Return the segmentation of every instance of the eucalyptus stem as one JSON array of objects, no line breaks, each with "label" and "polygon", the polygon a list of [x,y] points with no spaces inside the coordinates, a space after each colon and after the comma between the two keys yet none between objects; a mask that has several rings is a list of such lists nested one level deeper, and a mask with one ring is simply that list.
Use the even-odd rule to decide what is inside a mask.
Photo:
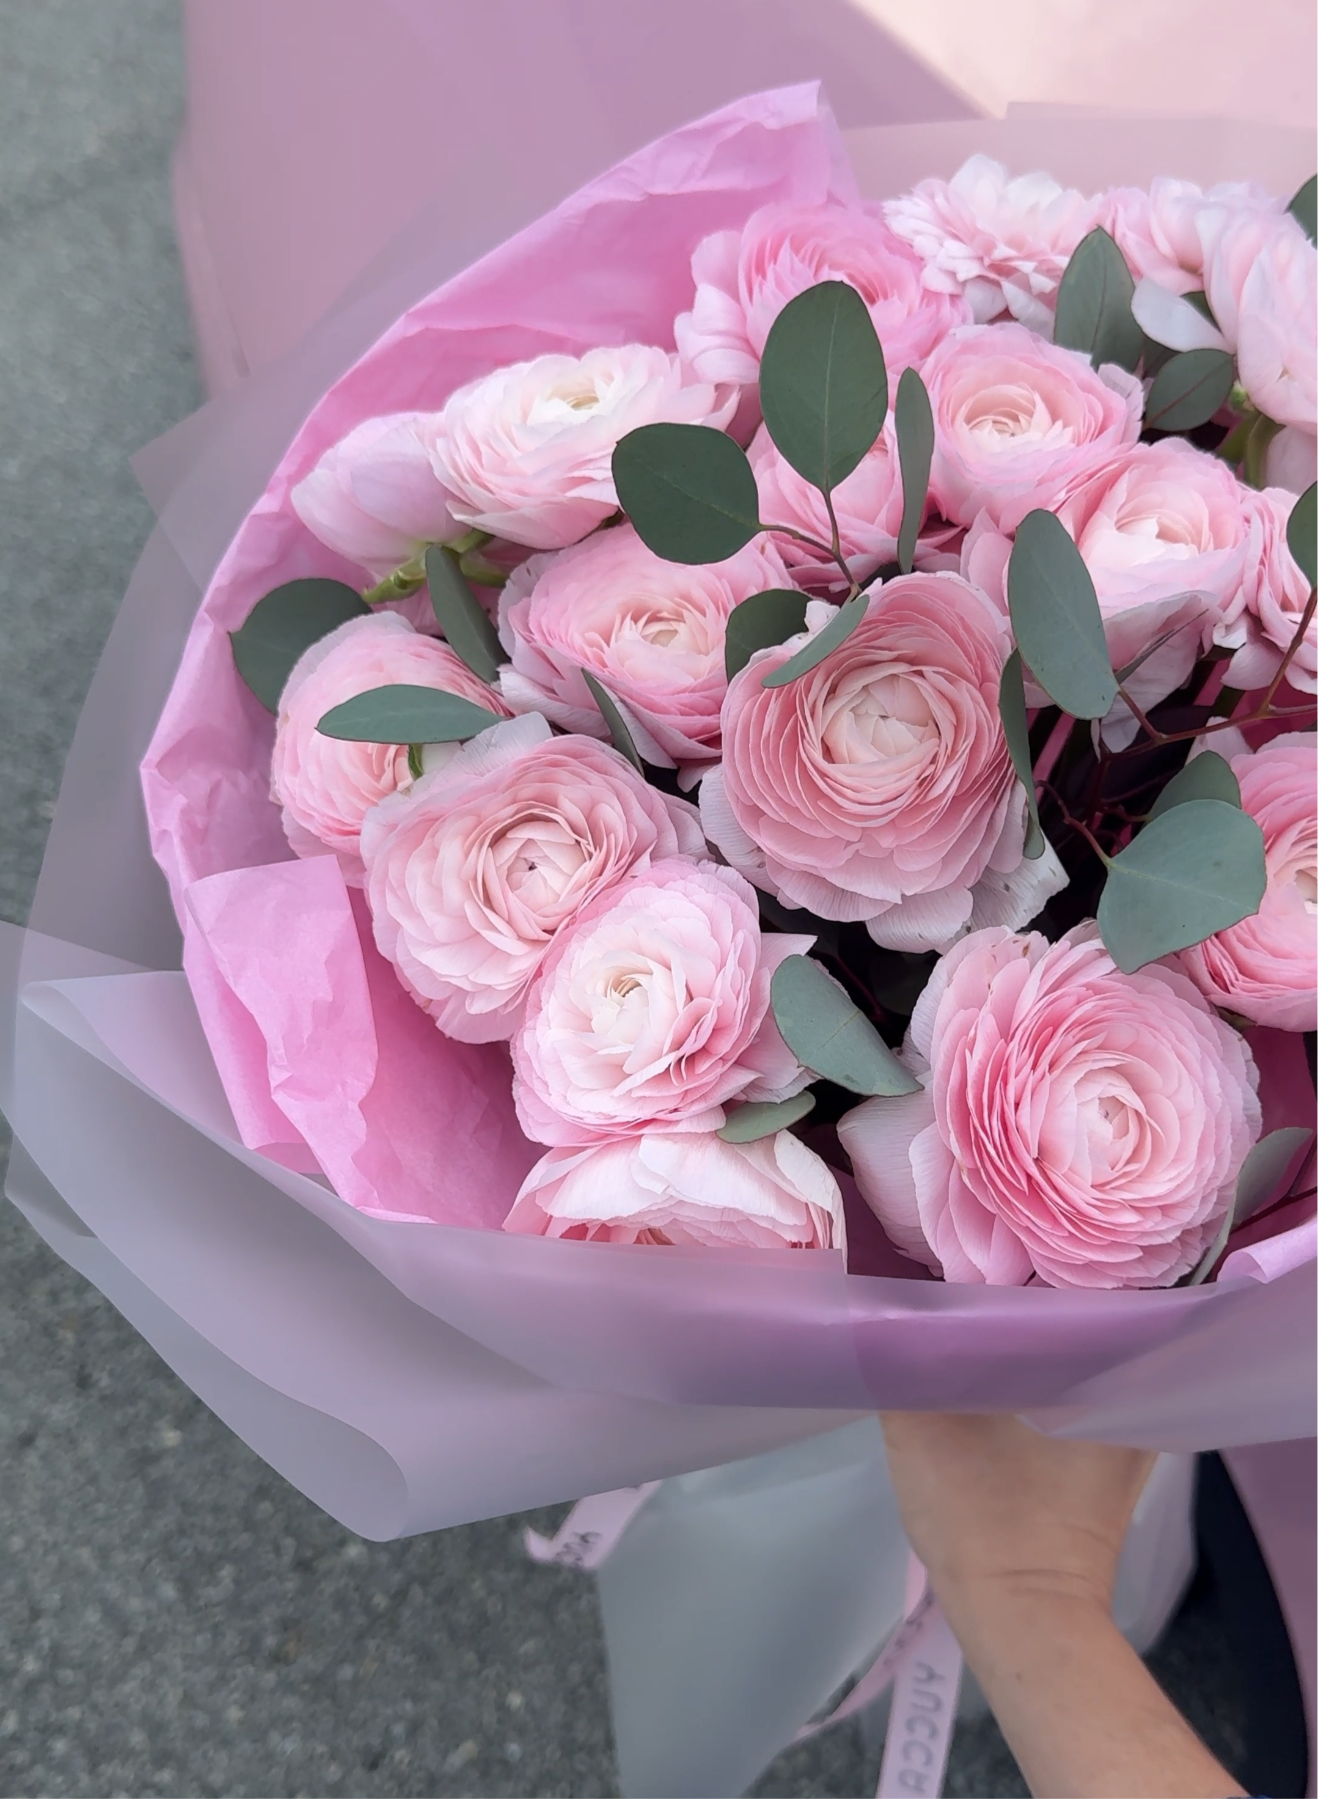
[{"label": "eucalyptus stem", "polygon": [[777,524],[763,524],[762,529],[771,534],[786,536],[814,550],[831,560],[836,562],[849,585],[848,599],[852,598],[862,590],[841,552],[837,526],[830,498],[826,493],[825,497],[833,527],[835,543],[831,545],[794,527]]},{"label": "eucalyptus stem", "polygon": [[848,600],[855,597],[861,590],[860,585],[853,575],[841,550],[840,532],[830,489],[822,489],[831,529],[831,543],[829,552],[839,567],[849,586]]},{"label": "eucalyptus stem", "polygon": [[1073,814],[1056,788],[1048,781],[1042,784],[1044,791],[1050,795],[1059,808],[1065,824],[1084,839],[1106,867],[1111,867],[1113,859],[1103,847],[1087,823]]}]

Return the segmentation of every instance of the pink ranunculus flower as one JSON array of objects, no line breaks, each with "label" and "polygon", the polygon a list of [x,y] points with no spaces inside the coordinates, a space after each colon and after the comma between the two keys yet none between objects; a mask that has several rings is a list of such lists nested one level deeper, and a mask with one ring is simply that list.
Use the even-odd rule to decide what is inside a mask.
[{"label": "pink ranunculus flower", "polygon": [[[1301,622],[1310,594],[1308,581],[1290,551],[1285,530],[1295,497],[1284,489],[1268,487],[1259,492],[1245,490],[1252,524],[1240,589],[1243,607],[1230,628],[1219,633],[1219,641],[1236,650],[1227,673],[1230,686],[1247,691],[1265,687],[1273,680]],[[1318,619],[1312,619],[1286,671],[1286,679],[1297,692],[1318,693]]]},{"label": "pink ranunculus flower", "polygon": [[1024,861],[1025,797],[1012,769],[997,709],[1001,670],[1012,645],[1004,618],[985,597],[953,574],[916,574],[886,582],[851,636],[813,668],[784,687],[764,688],[761,678],[801,648],[803,637],[758,653],[730,684],[723,717],[724,760],[702,780],[699,805],[706,834],[732,865],[787,904],[838,921],[865,922],[876,942],[902,951],[942,948],[976,922],[1026,922],[1066,880],[1050,851],[1034,862]]},{"label": "pink ranunculus flower", "polygon": [[1055,293],[1073,250],[1098,221],[1100,201],[1064,188],[1043,172],[1011,178],[1003,165],[980,153],[969,158],[950,180],[923,180],[913,191],[885,203],[883,213],[895,233],[912,246],[923,262],[925,287],[966,297],[976,323],[985,323],[1006,312],[1035,332],[1051,337]]},{"label": "pink ranunculus flower", "polygon": [[702,854],[705,847],[693,806],[652,789],[615,750],[584,736],[554,737],[545,719],[530,714],[481,734],[437,772],[376,807],[366,818],[361,843],[375,941],[407,989],[448,1036],[475,1043],[506,1039],[519,1027],[528,988],[557,934],[592,900],[653,861]]},{"label": "pink ranunculus flower", "polygon": [[[512,716],[502,698],[468,669],[447,645],[415,631],[405,620],[388,612],[351,619],[309,648],[294,666],[280,698],[271,771],[271,796],[281,808],[285,835],[298,856],[336,853],[349,884],[361,886],[364,879],[359,840],[366,815],[384,798],[412,784],[408,746],[341,741],[318,733],[318,721],[332,708],[361,693],[386,685],[416,685],[452,692],[500,716]],[[453,753],[457,746],[436,744],[427,750],[432,766]]]},{"label": "pink ranunculus flower", "polygon": [[[1123,592],[1119,583],[1107,597],[1098,589],[1110,660],[1115,668],[1123,668],[1156,644],[1123,683],[1127,691],[1143,711],[1179,687],[1221,615],[1212,599],[1192,591],[1153,593],[1149,599]],[[1005,618],[1008,614],[1007,571],[1013,540],[981,517],[965,535],[960,548],[961,575],[989,596]],[[1102,722],[1103,741],[1112,749],[1126,748],[1137,733],[1137,721],[1120,698]],[[1039,708],[1053,703],[1025,669],[1026,705]],[[1244,628],[1237,622],[1232,631],[1239,636]]]},{"label": "pink ranunculus flower", "polygon": [[723,428],[732,420],[739,396],[736,387],[698,379],[673,353],[650,345],[631,344],[592,349],[579,356],[549,354],[499,369],[460,388],[447,401],[440,416],[434,451],[435,466],[450,495],[453,517],[517,544],[544,551],[564,547],[586,536],[618,508],[610,460],[619,440],[637,427],[658,422],[694,423]]},{"label": "pink ranunculus flower", "polygon": [[1238,341],[1241,301],[1245,284],[1254,263],[1274,236],[1290,227],[1299,228],[1293,219],[1260,210],[1212,215],[1212,227],[1204,245],[1204,291],[1224,344],[1234,352]]},{"label": "pink ranunculus flower", "polygon": [[531,1139],[553,1146],[588,1145],[647,1131],[710,1131],[725,1123],[724,1104],[734,1099],[780,1099],[800,1091],[810,1080],[777,1031],[770,1007],[771,972],[789,955],[807,953],[813,937],[761,933],[754,890],[731,868],[673,860],[655,863],[588,905],[553,944],[529,993],[524,1023],[512,1040],[514,1098],[522,1128]]},{"label": "pink ranunculus flower", "polygon": [[1052,345],[1017,323],[967,327],[945,339],[923,368],[937,430],[929,485],[932,499],[945,517],[968,527],[982,514],[1001,530],[1012,532],[1029,510],[1051,508],[1105,463],[1138,440],[1142,428],[1143,392],[1139,379],[1113,364],[1094,370],[1084,354]]},{"label": "pink ranunculus flower", "polygon": [[[1255,1024],[1298,1032],[1318,1029],[1318,738],[1306,731],[1276,737],[1253,753],[1247,749],[1228,758],[1240,785],[1242,806],[1257,820],[1264,837],[1267,884],[1259,912],[1179,953],[1179,965],[1210,1002]],[[1202,741],[1214,748],[1212,737]]]},{"label": "pink ranunculus flower", "polygon": [[581,674],[588,669],[623,706],[642,754],[657,766],[676,765],[693,774],[720,754],[720,712],[726,688],[724,649],[727,619],[735,606],[755,593],[792,584],[774,547],[759,538],[722,563],[699,566],[672,564],[652,554],[629,524],[621,524],[555,554],[534,556],[513,574],[502,593],[499,628],[512,662],[500,675],[503,694],[516,711],[539,710],[564,729],[604,737],[608,730]]},{"label": "pink ranunculus flower", "polygon": [[457,536],[462,529],[448,509],[449,497],[435,466],[434,450],[440,414],[400,413],[365,420],[325,453],[313,469],[291,490],[291,504],[304,525],[325,545],[380,579],[423,551],[427,545]]},{"label": "pink ranunculus flower", "polygon": [[1147,189],[1123,187],[1111,190],[1102,198],[1099,221],[1115,239],[1136,281],[1150,279],[1166,290],[1179,295],[1204,290],[1205,259],[1225,226],[1239,216],[1265,219],[1279,214],[1282,204],[1257,183],[1224,183],[1205,189],[1190,180],[1160,176],[1154,178]]},{"label": "pink ranunculus flower", "polygon": [[[1056,513],[1079,548],[1095,584],[1113,667],[1124,668],[1160,637],[1174,633],[1133,672],[1126,686],[1143,710],[1175,691],[1190,673],[1200,653],[1215,639],[1226,642],[1244,606],[1242,583],[1253,530],[1252,494],[1220,459],[1173,437],[1124,450],[1059,505]],[[1105,732],[1111,742],[1125,733],[1119,728]]]},{"label": "pink ranunculus flower", "polygon": [[[896,559],[903,500],[895,433],[890,418],[877,440],[855,470],[831,491],[842,552],[858,581],[868,580],[881,565]],[[784,459],[762,425],[747,451],[756,478],[760,502],[760,516],[766,523],[791,527],[828,544],[832,528],[823,494]],[[835,561],[781,532],[771,538],[797,585],[816,592],[846,592],[846,584]]]},{"label": "pink ranunculus flower", "polygon": [[1245,1041],[1216,1015],[1182,972],[1155,964],[1128,976],[1117,969],[1090,920],[1051,945],[1042,935],[985,929],[964,939],[938,964],[914,1011],[906,1046],[907,1061],[926,1082],[925,1092],[897,1100],[867,1101],[842,1119],[838,1130],[864,1197],[900,1250],[958,1282],[1019,1285],[1035,1275],[1052,1286],[1102,1288],[1169,1286],[1196,1265],[1216,1235],[1261,1122],[1257,1070]]},{"label": "pink ranunculus flower", "polygon": [[969,307],[957,296],[932,290],[922,280],[921,259],[886,227],[878,207],[779,203],[759,208],[741,229],[718,232],[699,244],[691,261],[696,290],[692,310],[679,316],[674,326],[678,350],[701,378],[750,384],[758,380],[759,362],[772,324],[788,301],[824,281],[841,281],[853,287],[865,301],[880,340],[891,380],[908,366],[919,366],[947,330],[970,319]]},{"label": "pink ranunculus flower", "polygon": [[829,1166],[788,1130],[747,1144],[727,1144],[712,1132],[647,1132],[588,1147],[551,1149],[531,1171],[502,1227],[509,1232],[580,1240],[728,1248],[844,1249],[845,1223],[841,1191]]},{"label": "pink ranunculus flower", "polygon": [[1269,418],[1312,434],[1318,426],[1318,251],[1301,226],[1284,214],[1251,264],[1240,292],[1236,341],[1236,355],[1240,381],[1255,406]]}]

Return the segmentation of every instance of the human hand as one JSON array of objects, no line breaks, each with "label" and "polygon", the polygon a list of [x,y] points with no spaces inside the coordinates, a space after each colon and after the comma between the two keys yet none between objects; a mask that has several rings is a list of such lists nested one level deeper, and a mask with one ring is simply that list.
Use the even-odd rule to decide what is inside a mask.
[{"label": "human hand", "polygon": [[894,1412],[881,1415],[890,1468],[908,1538],[950,1614],[970,1603],[999,1605],[1012,1597],[1058,1596],[1092,1603],[1108,1614],[1117,1564],[1126,1530],[1155,1458],[1150,1452],[1045,1437],[1009,1415],[973,1415]]},{"label": "human hand", "polygon": [[882,1414],[890,1470],[907,1534],[1034,1793],[1057,1799],[1111,1799],[1111,1795],[1140,1793],[1154,1799],[1225,1799],[1242,1791],[1192,1732],[1111,1621],[1112,1589],[1124,1536],[1154,1459],[1148,1452],[1044,1437],[1008,1415]]}]

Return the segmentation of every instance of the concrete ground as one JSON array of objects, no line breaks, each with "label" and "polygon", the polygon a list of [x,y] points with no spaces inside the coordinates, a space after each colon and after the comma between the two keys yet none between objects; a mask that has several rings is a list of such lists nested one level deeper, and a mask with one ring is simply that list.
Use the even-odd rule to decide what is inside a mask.
[{"label": "concrete ground", "polygon": [[[598,1615],[589,1580],[527,1565],[512,1517],[384,1546],[356,1540],[273,1474],[204,1409],[99,1295],[56,1259],[9,1207],[0,1207],[0,1793],[7,1795],[583,1795],[615,1792]],[[183,96],[176,0],[0,0],[0,886],[0,915],[24,919],[77,710],[151,517],[126,463],[129,454],[200,401],[170,219],[167,166]],[[1194,1598],[1156,1659],[1159,1674],[1221,1754],[1239,1755],[1241,1708],[1226,1637],[1210,1593]],[[873,1791],[878,1753],[847,1727],[775,1763],[757,1793],[853,1795]],[[957,1738],[947,1791],[984,1796],[1026,1791],[991,1721]]]}]

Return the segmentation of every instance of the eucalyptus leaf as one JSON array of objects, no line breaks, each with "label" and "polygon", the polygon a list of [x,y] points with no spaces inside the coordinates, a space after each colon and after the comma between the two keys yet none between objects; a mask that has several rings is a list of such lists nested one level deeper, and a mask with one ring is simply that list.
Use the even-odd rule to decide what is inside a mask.
[{"label": "eucalyptus leaf", "polygon": [[918,1091],[919,1084],[883,1041],[876,1029],[837,982],[807,956],[790,956],[781,963],[771,978],[771,1000],[774,1016],[783,1039],[805,1067],[847,1089],[863,1096],[892,1096]]},{"label": "eucalyptus leaf", "polygon": [[1119,968],[1128,973],[1177,950],[1191,946],[1257,912],[1266,884],[1263,838],[1257,823],[1248,813],[1218,798],[1195,798],[1172,807],[1150,822],[1111,863],[1096,913],[1101,937]]},{"label": "eucalyptus leaf", "polygon": [[931,404],[922,378],[914,368],[907,368],[900,377],[895,408],[895,424],[902,485],[903,507],[898,542],[898,563],[902,573],[911,573],[919,530],[924,518],[935,433]]},{"label": "eucalyptus leaf", "polygon": [[1315,1131],[1303,1125],[1276,1129],[1262,1137],[1249,1151],[1237,1180],[1234,1225],[1242,1225],[1285,1195],[1284,1179],[1300,1155],[1313,1141]]},{"label": "eucalyptus leaf", "polygon": [[1094,367],[1113,362],[1132,372],[1138,366],[1143,349],[1143,334],[1130,308],[1136,285],[1118,245],[1107,231],[1097,226],[1078,244],[1068,262],[1058,288],[1055,313],[1054,343],[1088,354]]},{"label": "eucalyptus leaf", "polygon": [[777,688],[788,684],[807,672],[840,646],[862,622],[868,609],[870,595],[861,592],[845,602],[831,620],[788,660],[762,677],[761,684],[764,688]]},{"label": "eucalyptus leaf", "polygon": [[393,684],[370,689],[329,710],[316,726],[321,734],[340,740],[404,745],[464,741],[502,721],[502,717],[464,698],[442,690],[410,684]]},{"label": "eucalyptus leaf", "polygon": [[241,627],[230,634],[235,664],[243,681],[269,711],[277,712],[279,699],[292,668],[309,647],[352,618],[370,615],[370,609],[356,590],[338,581],[322,578],[301,578],[276,587],[257,602]]},{"label": "eucalyptus leaf", "polygon": [[788,1128],[813,1110],[816,1102],[813,1093],[806,1091],[782,1102],[752,1102],[740,1106],[730,1112],[726,1124],[715,1133],[719,1138],[730,1143],[746,1143],[762,1139]]},{"label": "eucalyptus leaf", "polygon": [[736,553],[760,531],[758,489],[746,453],[725,433],[706,426],[656,422],[639,428],[620,439],[612,455],[612,473],[620,504],[647,547],[666,560],[691,565],[721,561]]},{"label": "eucalyptus leaf", "polygon": [[583,678],[608,727],[614,748],[628,760],[640,774],[644,775],[644,767],[630,730],[616,702],[593,674],[582,668]]},{"label": "eucalyptus leaf", "polygon": [[1185,764],[1183,768],[1167,782],[1148,814],[1150,822],[1174,807],[1198,799],[1213,799],[1238,808],[1242,805],[1239,784],[1229,764],[1215,752],[1205,751]]},{"label": "eucalyptus leaf", "polygon": [[770,328],[759,365],[759,395],[764,421],[772,441],[792,468],[826,494],[851,473],[877,440],[888,410],[888,381],[882,349],[864,300],[845,282],[825,280],[789,300]]},{"label": "eucalyptus leaf", "polygon": [[1203,318],[1217,328],[1217,322],[1214,316],[1206,293],[1201,290],[1193,290],[1181,296],[1185,302],[1199,312]]},{"label": "eucalyptus leaf", "polygon": [[1318,174],[1304,182],[1289,202],[1287,210],[1302,226],[1311,242],[1318,242]]},{"label": "eucalyptus leaf", "polygon": [[1227,401],[1235,380],[1235,361],[1228,351],[1212,348],[1197,348],[1178,353],[1167,360],[1156,372],[1145,402],[1144,423],[1146,428],[1167,432],[1186,432],[1209,421]]},{"label": "eucalyptus leaf", "polygon": [[1286,536],[1288,548],[1312,589],[1318,581],[1318,556],[1316,552],[1316,539],[1318,535],[1318,513],[1315,508],[1318,497],[1318,485],[1312,483],[1293,504],[1287,521]]},{"label": "eucalyptus leaf", "polygon": [[1117,684],[1108,653],[1102,618],[1089,570],[1062,523],[1050,512],[1035,509],[1021,521],[1009,559],[1007,574],[1008,601],[1013,631],[1024,661],[1053,701],[1077,719],[1103,718],[1117,699]]},{"label": "eucalyptus leaf", "polygon": [[1029,741],[1027,710],[1025,700],[1022,658],[1019,650],[1013,650],[1004,665],[1000,681],[999,708],[1003,730],[1013,767],[1026,795],[1028,814],[1028,825],[1024,848],[1025,857],[1032,860],[1040,857],[1046,845],[1039,818]]},{"label": "eucalyptus leaf", "polygon": [[737,605],[728,616],[725,632],[725,669],[729,681],[744,667],[758,650],[782,643],[805,628],[805,614],[808,596],[798,591],[789,589],[771,589],[751,596]]},{"label": "eucalyptus leaf", "polygon": [[1312,1141],[1314,1133],[1305,1127],[1284,1127],[1268,1134],[1252,1146],[1241,1168],[1233,1198],[1212,1244],[1184,1283],[1191,1286],[1203,1283],[1213,1271],[1225,1252],[1231,1233],[1281,1195],[1281,1185],[1297,1156]]},{"label": "eucalyptus leaf", "polygon": [[496,678],[499,666],[506,658],[492,622],[463,574],[457,554],[445,546],[431,545],[425,553],[425,570],[432,609],[448,643],[458,657],[482,680],[490,683]]}]

